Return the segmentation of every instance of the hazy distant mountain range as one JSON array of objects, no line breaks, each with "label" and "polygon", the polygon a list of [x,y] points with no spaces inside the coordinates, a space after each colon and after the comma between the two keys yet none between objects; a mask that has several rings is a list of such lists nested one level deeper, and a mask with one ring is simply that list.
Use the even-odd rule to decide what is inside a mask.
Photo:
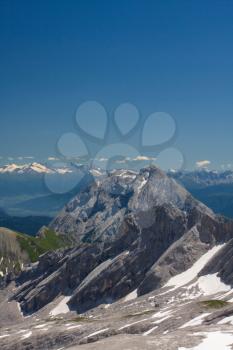
[{"label": "hazy distant mountain range", "polygon": [[[54,168],[38,163],[31,164],[20,165],[14,164],[6,165],[0,168],[0,227],[6,227],[13,230],[30,234],[35,234],[41,226],[48,224],[52,219],[76,193],[78,193],[84,185],[88,183],[93,177],[86,171],[84,167],[69,168],[65,167]],[[62,178],[64,185],[67,182],[72,181],[74,177],[78,176],[82,179],[73,190],[64,193],[52,193],[46,185],[45,180],[46,175],[54,181],[60,181]]]},{"label": "hazy distant mountain range", "polygon": [[226,171],[209,171],[204,169],[204,170],[189,171],[169,172],[170,177],[171,176],[185,187],[193,196],[201,201],[217,213],[233,218],[233,171],[230,170]]},{"label": "hazy distant mountain range", "polygon": [[20,165],[18,164],[8,164],[0,168],[0,174],[5,174],[3,173],[12,174],[49,174],[58,173],[63,174],[71,172],[71,169],[67,167],[56,168],[52,168],[45,165],[39,163],[33,162],[34,163]]},{"label": "hazy distant mountain range", "polygon": [[[88,172],[96,176],[101,175],[101,169],[92,169],[87,166],[83,165],[79,165],[71,163],[64,166],[55,166],[33,162],[28,164],[8,164],[0,167],[0,174],[15,175],[33,175],[38,176],[48,174],[59,174],[64,175],[73,172],[81,171],[83,172]],[[209,186],[213,186],[223,184],[233,184],[233,170],[222,171],[202,169],[197,170],[189,171],[186,170],[182,171],[169,170],[168,175],[174,178],[178,181],[183,183],[185,186],[193,188],[200,188]]]},{"label": "hazy distant mountain range", "polygon": [[168,174],[180,182],[186,187],[193,189],[198,189],[208,187],[210,186],[225,185],[233,184],[233,171],[229,170],[225,171],[220,171],[212,170],[212,171],[205,169],[199,169],[201,170],[189,171],[169,171]]},{"label": "hazy distant mountain range", "polygon": [[[82,187],[84,183],[90,180],[91,175],[84,166],[56,167],[50,167],[47,165],[36,163],[32,163],[30,164],[20,165],[14,164],[6,165],[0,168],[0,207],[4,209],[8,214],[17,216],[40,215],[53,217],[67,202]],[[70,191],[62,193],[62,186],[61,189],[61,193],[53,193],[46,185],[45,176],[51,181],[60,183],[64,185],[78,177],[84,181],[79,181],[76,187]]]}]

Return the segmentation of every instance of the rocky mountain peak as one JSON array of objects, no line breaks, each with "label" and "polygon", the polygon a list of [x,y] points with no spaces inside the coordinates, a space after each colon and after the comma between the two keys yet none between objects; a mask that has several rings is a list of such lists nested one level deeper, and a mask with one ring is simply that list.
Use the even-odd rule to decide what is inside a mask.
[{"label": "rocky mountain peak", "polygon": [[143,169],[138,173],[126,170],[119,170],[113,171],[91,183],[69,202],[62,212],[55,218],[50,227],[61,235],[68,235],[71,239],[79,242],[88,238],[88,241],[98,237],[104,239],[109,238],[114,239],[114,234],[119,233],[119,228],[125,217],[126,213],[131,213],[136,215],[136,213],[149,211],[153,208],[166,206],[173,207],[184,213],[191,212],[195,209],[200,215],[204,214],[213,217],[214,215],[212,211],[196,200],[182,187],[158,168],[154,167],[148,167]]},{"label": "rocky mountain peak", "polygon": [[219,218],[208,208],[196,200],[182,187],[158,168],[148,167],[138,173],[125,170],[116,170],[98,178],[71,200],[51,224],[50,229],[71,244],[72,248],[47,255],[41,257],[38,265],[33,266],[21,275],[17,282],[20,287],[12,298],[19,302],[24,313],[30,313],[40,309],[52,301],[61,294],[70,296],[68,303],[69,308],[78,312],[84,312],[103,303],[112,302],[124,297],[131,292],[137,289],[138,295],[143,295],[162,286],[173,276],[184,271],[188,268],[207,251],[216,244],[226,242],[233,237],[233,223]]}]

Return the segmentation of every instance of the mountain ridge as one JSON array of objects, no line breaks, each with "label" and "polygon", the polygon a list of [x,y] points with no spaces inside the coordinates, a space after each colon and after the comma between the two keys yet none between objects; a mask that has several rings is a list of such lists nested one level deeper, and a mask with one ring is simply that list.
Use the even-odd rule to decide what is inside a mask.
[{"label": "mountain ridge", "polygon": [[[79,312],[83,312],[109,300],[116,301],[138,288],[138,294],[142,295],[162,286],[172,276],[190,267],[192,263],[213,246],[229,241],[233,236],[233,223],[217,216],[204,205],[196,200],[183,188],[159,169],[153,167],[143,169],[136,175],[131,172],[121,171],[112,172],[100,181],[89,186],[89,191],[80,192],[65,208],[52,223],[50,227],[59,236],[68,238],[76,247],[58,254],[49,253],[48,257],[39,259],[39,265],[28,272],[23,273],[18,280],[19,284],[30,276],[34,288],[19,290],[14,297],[21,305],[22,310],[27,314],[40,309],[50,302],[60,294],[72,294],[68,304],[71,309]],[[174,257],[173,265],[164,264],[162,277],[158,269],[159,261],[169,248]],[[39,268],[48,258],[53,260],[53,268],[48,271]],[[78,270],[74,266],[79,266]]]}]

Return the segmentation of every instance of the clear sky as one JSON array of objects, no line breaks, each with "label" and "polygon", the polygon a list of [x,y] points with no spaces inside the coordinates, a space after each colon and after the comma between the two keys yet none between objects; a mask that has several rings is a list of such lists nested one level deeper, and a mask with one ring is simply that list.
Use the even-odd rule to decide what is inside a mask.
[{"label": "clear sky", "polygon": [[34,156],[36,160],[42,160],[55,154],[57,140],[63,133],[76,130],[74,120],[75,111],[81,102],[88,100],[100,101],[110,113],[122,102],[130,102],[137,106],[143,116],[159,111],[168,113],[176,119],[178,131],[175,140],[175,145],[184,154],[187,167],[192,168],[197,160],[210,160],[213,167],[218,168],[223,164],[233,163],[233,0],[156,0],[150,1],[112,0],[70,0],[64,1],[42,0],[38,1],[24,0],[0,0],[0,155],[4,160],[8,157]]}]

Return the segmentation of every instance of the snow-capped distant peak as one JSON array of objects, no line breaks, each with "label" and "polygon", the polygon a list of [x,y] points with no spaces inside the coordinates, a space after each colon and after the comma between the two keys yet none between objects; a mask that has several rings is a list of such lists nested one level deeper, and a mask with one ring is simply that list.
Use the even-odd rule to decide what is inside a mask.
[{"label": "snow-capped distant peak", "polygon": [[2,167],[0,167],[0,174],[5,174],[3,173],[10,174],[58,174],[63,175],[73,172],[72,168],[66,167],[49,167],[44,164],[33,162],[33,163],[21,165],[12,163],[13,164],[8,164]]},{"label": "snow-capped distant peak", "polygon": [[101,176],[102,174],[102,172],[98,169],[91,169],[90,172],[93,176]]},{"label": "snow-capped distant peak", "polygon": [[10,165],[6,165],[1,168],[0,169],[0,173],[2,173],[9,172],[9,173],[20,170],[23,167],[15,164],[8,164]]},{"label": "snow-capped distant peak", "polygon": [[168,173],[173,173],[173,174],[177,173],[177,170],[172,168],[170,169],[169,169]]},{"label": "snow-capped distant peak", "polygon": [[14,164],[8,164],[0,168],[0,173],[16,173],[20,174],[33,173],[53,173],[53,170],[39,163],[33,162],[35,163],[20,165]]},{"label": "snow-capped distant peak", "polygon": [[61,175],[67,174],[68,173],[72,173],[72,169],[66,168],[58,168],[54,171],[57,171],[55,172]]},{"label": "snow-capped distant peak", "polygon": [[35,163],[33,163],[27,168],[30,169],[38,173],[52,173],[53,171],[54,170],[50,169],[43,165],[39,163],[33,162]]}]

